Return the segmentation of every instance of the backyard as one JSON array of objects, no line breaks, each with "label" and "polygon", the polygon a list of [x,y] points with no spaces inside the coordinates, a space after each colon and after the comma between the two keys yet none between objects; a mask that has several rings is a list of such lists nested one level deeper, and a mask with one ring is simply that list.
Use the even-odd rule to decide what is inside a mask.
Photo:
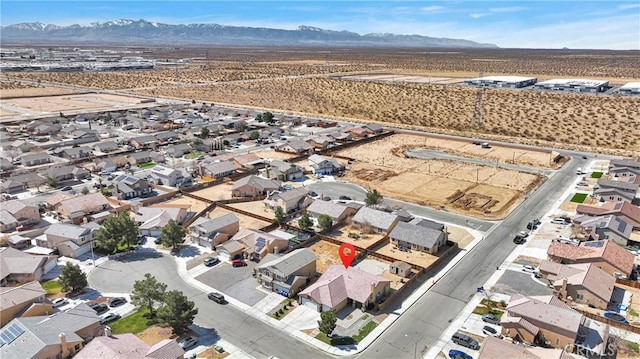
[{"label": "backyard", "polygon": [[589,194],[583,193],[575,193],[571,199],[571,202],[582,203],[584,203],[588,195]]}]

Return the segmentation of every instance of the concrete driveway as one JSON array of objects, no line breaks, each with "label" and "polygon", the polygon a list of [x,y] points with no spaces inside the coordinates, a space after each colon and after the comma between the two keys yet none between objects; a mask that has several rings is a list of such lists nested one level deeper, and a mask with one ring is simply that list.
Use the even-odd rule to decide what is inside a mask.
[{"label": "concrete driveway", "polygon": [[320,313],[313,309],[303,305],[300,305],[294,309],[281,319],[281,322],[291,326],[299,330],[314,329],[318,327],[318,323],[317,323],[320,319]]},{"label": "concrete driveway", "polygon": [[228,263],[223,263],[218,265],[198,276],[195,279],[223,293],[225,296],[234,298],[250,306],[254,305],[264,298],[267,294],[257,289],[259,285],[255,278],[252,276],[253,270],[257,265],[254,261],[246,261],[247,267],[233,267]]}]

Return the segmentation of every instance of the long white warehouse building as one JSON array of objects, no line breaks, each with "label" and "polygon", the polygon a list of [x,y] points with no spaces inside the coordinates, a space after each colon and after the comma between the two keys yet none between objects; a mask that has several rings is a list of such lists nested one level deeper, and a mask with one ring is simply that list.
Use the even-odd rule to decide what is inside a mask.
[{"label": "long white warehouse building", "polygon": [[519,88],[533,85],[537,82],[537,78],[533,77],[513,76],[485,76],[487,77],[482,77],[464,80],[464,84],[476,86],[499,88]]},{"label": "long white warehouse building", "polygon": [[603,92],[607,90],[610,82],[602,80],[576,79],[550,79],[552,80],[542,81],[535,84],[534,88],[539,89],[559,91],[582,92]]}]

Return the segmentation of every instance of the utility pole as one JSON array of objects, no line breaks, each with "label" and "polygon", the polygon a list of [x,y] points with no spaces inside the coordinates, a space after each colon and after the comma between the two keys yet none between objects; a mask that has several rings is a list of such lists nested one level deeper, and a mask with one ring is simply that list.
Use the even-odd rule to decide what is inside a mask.
[{"label": "utility pole", "polygon": [[476,92],[476,100],[473,114],[471,120],[471,127],[483,128],[482,110],[482,100],[484,89],[482,85],[481,80],[483,76],[483,72],[482,70],[479,72],[478,85]]}]

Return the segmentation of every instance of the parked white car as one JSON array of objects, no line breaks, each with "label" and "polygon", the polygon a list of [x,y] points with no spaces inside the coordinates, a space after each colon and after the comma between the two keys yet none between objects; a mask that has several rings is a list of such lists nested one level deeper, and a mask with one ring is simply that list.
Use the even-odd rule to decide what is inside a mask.
[{"label": "parked white car", "polygon": [[67,299],[65,298],[57,298],[53,300],[52,299],[53,307],[58,307],[63,306],[69,303]]}]

